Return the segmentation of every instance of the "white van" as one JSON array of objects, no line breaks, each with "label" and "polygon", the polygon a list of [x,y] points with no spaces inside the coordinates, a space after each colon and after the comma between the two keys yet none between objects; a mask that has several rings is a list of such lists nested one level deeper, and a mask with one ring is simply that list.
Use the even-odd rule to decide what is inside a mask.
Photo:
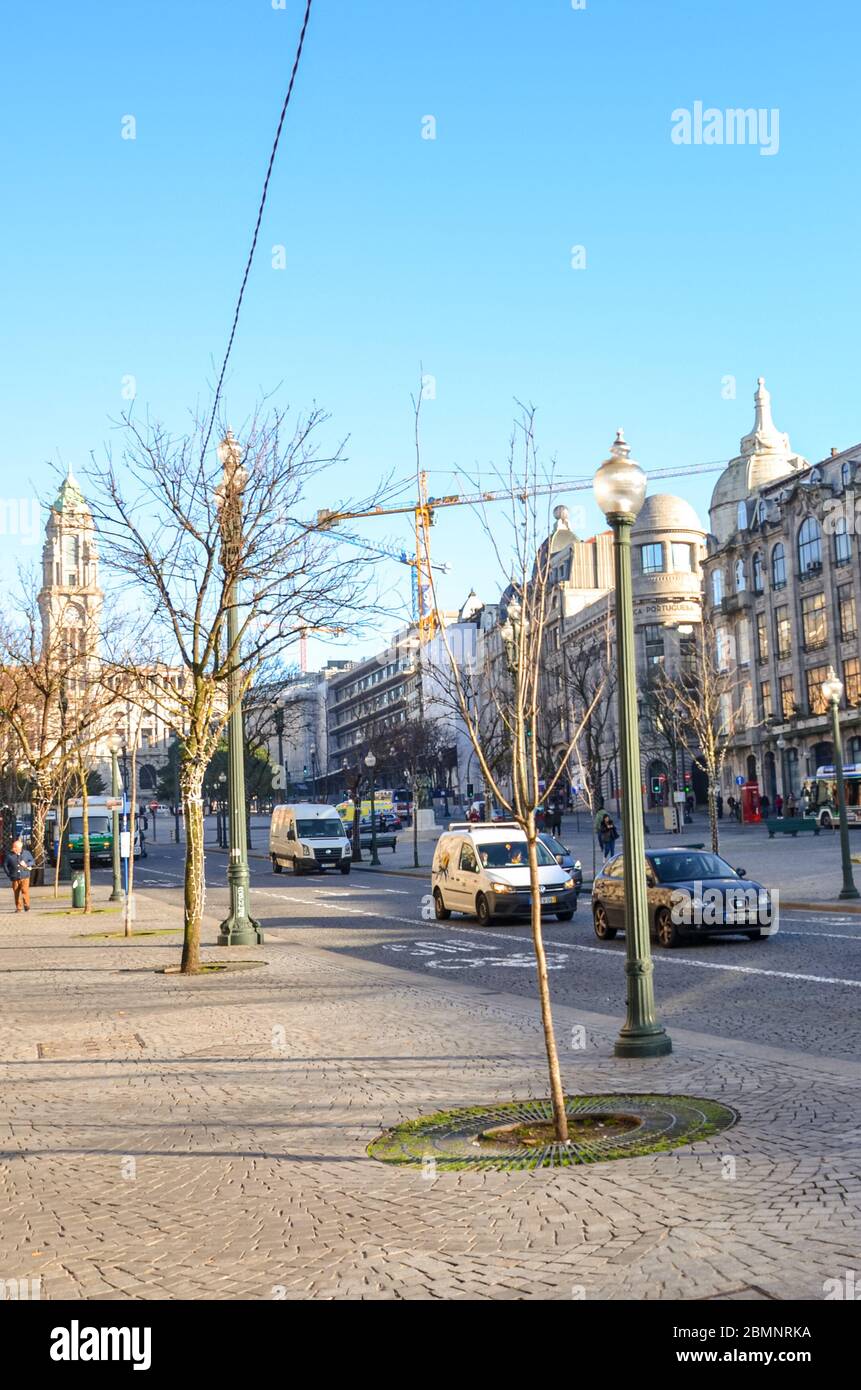
[{"label": "white van", "polygon": [[[476,916],[483,926],[497,917],[527,916],[532,912],[526,834],[515,822],[491,823],[451,823],[438,841],[432,865],[432,890],[436,920],[447,920],[454,911]],[[577,906],[576,882],[560,866],[545,845],[539,839],[537,846],[542,911],[546,910],[561,921],[571,921]]]},{"label": "white van", "polygon": [[351,845],[336,807],[310,803],[298,803],[293,805],[278,806],[273,810],[270,827],[269,850],[274,873],[281,873],[285,865],[291,864],[295,875],[337,867],[343,875],[349,874],[351,865]]}]

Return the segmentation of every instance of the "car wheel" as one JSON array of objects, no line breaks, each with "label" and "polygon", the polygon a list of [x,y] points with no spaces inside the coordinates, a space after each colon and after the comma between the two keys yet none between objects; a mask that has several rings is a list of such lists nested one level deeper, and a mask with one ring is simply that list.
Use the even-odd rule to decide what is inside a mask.
[{"label": "car wheel", "polygon": [[451,916],[451,912],[445,907],[442,895],[439,889],[435,889],[433,895],[435,915],[436,919],[440,921],[449,920]]},{"label": "car wheel", "polygon": [[292,862],[293,866],[293,872],[294,876],[299,876],[303,873],[303,869],[299,860],[294,857]]},{"label": "car wheel", "polygon": [[819,823],[824,828],[832,828],[832,818],[829,812],[824,812]]},{"label": "car wheel", "polygon": [[596,937],[600,940],[614,940],[617,934],[617,929],[609,925],[605,908],[600,902],[593,905],[593,924]]},{"label": "car wheel", "polygon": [[657,940],[661,947],[668,949],[676,947],[681,941],[681,934],[678,927],[673,921],[669,909],[661,907],[656,914],[655,921]]},{"label": "car wheel", "polygon": [[340,864],[340,871],[342,875],[348,875],[351,870],[351,861],[346,861],[348,862]]},{"label": "car wheel", "polygon": [[567,922],[572,920],[574,916],[574,909],[567,909],[563,911],[559,911],[555,914],[558,921],[563,922]]},{"label": "car wheel", "polygon": [[480,925],[487,925],[493,920],[488,901],[484,894],[479,894],[476,900],[476,914]]},{"label": "car wheel", "polygon": [[279,860],[273,855],[272,858],[272,868],[274,873],[279,874],[282,872],[282,866]]}]

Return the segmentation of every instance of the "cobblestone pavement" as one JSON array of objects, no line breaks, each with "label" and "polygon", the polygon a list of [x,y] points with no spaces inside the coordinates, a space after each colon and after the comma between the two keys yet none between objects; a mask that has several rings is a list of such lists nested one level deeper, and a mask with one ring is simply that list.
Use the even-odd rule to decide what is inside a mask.
[{"label": "cobblestone pavement", "polygon": [[[822,1298],[824,1282],[858,1266],[859,1253],[859,1065],[674,1031],[673,1057],[639,1064],[611,1058],[619,1019],[557,1007],[557,1032],[587,1024],[588,1050],[566,1055],[565,1080],[569,1090],[684,1092],[717,1098],[740,1112],[734,1129],[686,1150],[560,1172],[423,1174],[371,1161],[364,1149],[381,1128],[431,1109],[547,1093],[536,1007],[525,998],[332,953],[315,933],[310,944],[283,938],[232,955],[267,960],[266,969],[192,980],[155,973],[177,957],[176,936],[109,941],[76,937],[79,920],[43,913],[41,902],[28,918],[0,916],[0,1053],[4,1059],[0,1119],[0,1278],[41,1277],[44,1298],[636,1298]],[[177,920],[176,909],[153,893],[140,896],[138,928]],[[219,914],[213,902],[205,936],[213,942]],[[100,915],[85,930],[118,922]]]}]

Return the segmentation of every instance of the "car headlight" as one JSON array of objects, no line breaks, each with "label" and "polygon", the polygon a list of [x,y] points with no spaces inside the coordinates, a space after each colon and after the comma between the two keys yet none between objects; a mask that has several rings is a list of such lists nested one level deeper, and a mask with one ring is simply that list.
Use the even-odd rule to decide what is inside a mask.
[{"label": "car headlight", "polygon": [[351,853],[351,849],[349,845],[347,845],[342,848],[342,857],[348,857]]},{"label": "car headlight", "polygon": [[574,866],[575,871],[582,871],[582,866],[580,860],[575,860],[573,868]]},{"label": "car headlight", "polygon": [[312,853],[312,848],[307,844],[303,846],[303,856],[311,857]]},{"label": "car headlight", "polygon": [[572,878],[568,878],[564,883],[563,888],[566,890],[572,890],[575,886],[575,880]]},{"label": "car headlight", "polygon": [[491,882],[491,890],[497,893],[510,893],[516,891],[510,884],[499,882]]}]

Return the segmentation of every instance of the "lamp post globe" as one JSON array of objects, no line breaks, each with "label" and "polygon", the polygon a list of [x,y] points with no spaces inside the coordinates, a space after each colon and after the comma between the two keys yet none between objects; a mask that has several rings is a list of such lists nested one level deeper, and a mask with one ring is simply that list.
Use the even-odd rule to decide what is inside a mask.
[{"label": "lamp post globe", "polygon": [[645,501],[647,478],[634,459],[620,429],[607,459],[600,465],[594,480],[594,495],[614,534],[615,620],[618,672],[617,694],[622,796],[622,835],[626,871],[624,876],[627,1016],[614,1048],[619,1057],[659,1057],[672,1052],[671,1039],[656,1018],[646,878],[641,787],[631,553],[631,529]]},{"label": "lamp post globe", "polygon": [[371,843],[371,865],[379,866],[380,862],[377,850],[376,819],[375,812],[375,776],[374,772],[377,760],[373,752],[369,750],[364,760],[370,779]]},{"label": "lamp post globe", "polygon": [[843,883],[839,895],[839,899],[855,899],[859,897],[859,890],[855,885],[850,854],[844,780],[842,741],[839,717],[839,706],[843,693],[843,685],[833,667],[829,667],[826,678],[822,684],[822,693],[830,708],[832,727],[834,768],[836,780]]}]

